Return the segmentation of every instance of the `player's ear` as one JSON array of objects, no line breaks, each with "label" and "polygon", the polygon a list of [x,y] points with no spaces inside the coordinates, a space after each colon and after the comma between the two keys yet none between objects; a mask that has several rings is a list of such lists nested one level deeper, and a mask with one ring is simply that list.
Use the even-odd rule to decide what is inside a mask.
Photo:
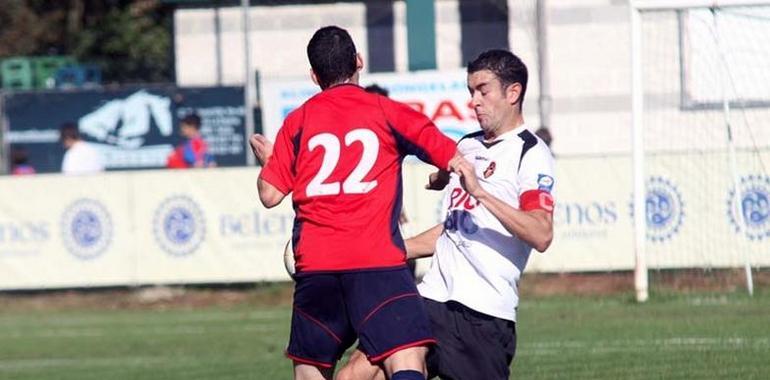
[{"label": "player's ear", "polygon": [[320,86],[320,84],[317,76],[313,70],[311,68],[310,73],[310,75],[312,80],[316,85]]},{"label": "player's ear", "polygon": [[360,71],[362,70],[364,66],[363,59],[360,53],[356,53],[356,71]]},{"label": "player's ear", "polygon": [[507,86],[505,89],[505,96],[507,101],[512,105],[517,103],[520,99],[521,94],[522,90],[522,85],[517,82]]}]

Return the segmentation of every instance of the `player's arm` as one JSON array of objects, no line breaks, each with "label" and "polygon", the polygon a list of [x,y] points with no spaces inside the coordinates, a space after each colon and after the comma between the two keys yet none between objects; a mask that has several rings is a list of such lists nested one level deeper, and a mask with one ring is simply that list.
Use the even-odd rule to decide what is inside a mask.
[{"label": "player's arm", "polygon": [[[256,159],[261,166],[266,166],[270,159],[273,153],[273,143],[264,136],[260,134],[255,134],[250,137],[249,142],[253,153]],[[260,178],[259,177],[257,184],[260,200],[266,208],[271,208],[276,206],[282,201],[286,194],[280,192],[276,187]]]},{"label": "player's arm", "polygon": [[278,205],[283,200],[286,195],[279,190],[274,186],[260,177],[257,182],[258,191],[260,200],[264,207],[268,208],[272,208]]},{"label": "player's arm", "polygon": [[437,224],[437,225],[413,237],[406,240],[405,243],[407,254],[407,258],[411,259],[431,256],[434,254],[437,240],[443,232],[444,228],[443,224]]},{"label": "player's arm", "polygon": [[544,252],[551,244],[553,237],[553,220],[552,216],[553,206],[553,199],[549,193],[532,190],[529,194],[525,193],[522,199],[527,205],[522,204],[522,209],[516,209],[488,192],[480,186],[473,167],[470,163],[459,163],[458,170],[461,177],[461,182],[466,191],[483,205],[499,220],[506,230],[531,246],[540,252]]},{"label": "player's arm", "polygon": [[294,175],[291,169],[294,164],[295,158],[294,140],[291,136],[294,132],[291,126],[291,114],[286,120],[276,137],[276,144],[274,145],[262,135],[253,135],[249,141],[253,152],[256,158],[263,166],[257,181],[257,187],[261,203],[267,208],[275,207],[292,191],[294,184]]},{"label": "player's arm", "polygon": [[490,211],[501,223],[508,231],[540,252],[544,252],[551,244],[553,237],[553,220],[551,212],[541,209],[536,209],[525,211],[514,208],[485,191],[479,195],[473,196]]},{"label": "player's arm", "polygon": [[380,104],[385,117],[398,143],[399,149],[403,155],[415,155],[421,160],[434,166],[441,170],[451,171],[455,162],[464,159],[457,154],[457,148],[455,142],[443,134],[429,118],[405,104],[388,99],[380,97]]}]

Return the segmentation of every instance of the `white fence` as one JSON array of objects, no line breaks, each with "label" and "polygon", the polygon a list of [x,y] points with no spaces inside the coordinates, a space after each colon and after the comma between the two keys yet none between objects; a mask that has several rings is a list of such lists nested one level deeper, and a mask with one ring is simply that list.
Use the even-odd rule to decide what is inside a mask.
[{"label": "white fence", "polygon": [[[51,175],[24,178],[0,177],[0,289],[23,289],[177,283],[215,283],[289,280],[283,269],[281,252],[292,231],[293,211],[288,200],[273,210],[264,210],[257,200],[255,184],[258,168],[128,172],[79,177]],[[534,253],[528,270],[548,272],[633,269],[630,164],[628,157],[605,158],[557,159],[555,238],[553,246],[544,254]],[[651,267],[710,266],[740,266],[745,252],[755,266],[770,266],[770,222],[767,217],[767,203],[759,205],[749,231],[737,232],[726,206],[731,189],[728,182],[703,194],[704,190],[687,186],[689,181],[660,174],[650,184],[657,189],[655,198],[648,198],[648,206],[664,201],[677,207],[647,212],[652,225],[650,239],[654,241],[649,251]],[[404,204],[415,233],[431,226],[440,220],[440,193],[422,189],[431,168],[421,165],[407,165],[404,171]],[[770,179],[754,176],[741,196],[748,200],[770,194]],[[703,252],[702,240],[731,239],[734,251]],[[715,236],[704,236],[699,232],[707,222],[724,232]],[[692,198],[710,198],[708,208],[690,202]]]}]

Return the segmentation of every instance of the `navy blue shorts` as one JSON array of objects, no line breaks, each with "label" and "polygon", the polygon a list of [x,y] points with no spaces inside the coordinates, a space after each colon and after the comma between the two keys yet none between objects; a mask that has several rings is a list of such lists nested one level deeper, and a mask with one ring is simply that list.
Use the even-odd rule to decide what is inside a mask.
[{"label": "navy blue shorts", "polygon": [[294,304],[289,345],[286,352],[288,357],[298,362],[328,368],[334,366],[346,349],[359,339],[359,346],[372,363],[380,362],[395,352],[409,347],[430,345],[434,342],[424,304],[416,289],[413,277],[406,266],[393,269],[329,273],[308,273],[295,276]]},{"label": "navy blue shorts", "polygon": [[426,358],[429,378],[438,376],[442,379],[449,380],[481,379],[490,380],[508,379],[510,374],[509,368],[516,351],[516,339],[515,322],[494,317],[473,310],[457,302],[451,301],[445,303],[424,299],[426,308],[431,321],[437,344],[431,348]]}]

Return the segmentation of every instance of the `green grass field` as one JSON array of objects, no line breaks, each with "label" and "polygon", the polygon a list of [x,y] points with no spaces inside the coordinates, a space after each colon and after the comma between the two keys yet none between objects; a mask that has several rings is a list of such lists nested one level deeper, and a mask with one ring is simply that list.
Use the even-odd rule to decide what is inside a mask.
[{"label": "green grass field", "polygon": [[[663,378],[712,379],[765,379],[770,371],[770,294],[762,293],[752,298],[742,295],[658,296],[645,305],[633,304],[630,296],[580,297],[563,296],[525,299],[519,310],[519,348],[513,367],[513,379],[640,379]],[[73,379],[287,379],[291,377],[290,362],[281,356],[288,334],[290,310],[287,306],[267,306],[251,301],[229,306],[193,308],[182,306],[156,310],[106,310],[97,306],[44,310],[7,307],[0,311],[0,379]]]}]

